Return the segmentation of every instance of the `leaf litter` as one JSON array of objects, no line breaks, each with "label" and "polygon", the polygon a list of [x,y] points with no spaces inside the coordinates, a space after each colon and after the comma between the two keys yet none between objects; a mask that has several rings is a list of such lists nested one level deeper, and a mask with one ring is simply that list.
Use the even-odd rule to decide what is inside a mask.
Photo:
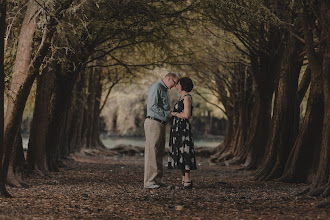
[{"label": "leaf litter", "polygon": [[15,198],[0,198],[0,219],[268,219],[330,219],[330,209],[316,206],[323,199],[304,195],[296,196],[309,185],[303,184],[292,184],[277,182],[257,182],[252,180],[253,171],[248,171],[239,166],[230,166],[210,165],[206,157],[198,157],[199,165],[197,170],[191,172],[194,183],[193,190],[185,190],[179,189],[181,179],[179,170],[168,170],[164,168],[164,182],[172,184],[173,188],[144,189],[143,184],[144,156],[140,154],[130,156],[121,154],[95,152],[86,154],[82,153],[71,155],[73,159],[67,159],[63,161],[66,167],[55,173],[51,173],[51,178],[45,178],[35,174],[27,176],[23,179],[31,186],[27,188],[6,188]]}]

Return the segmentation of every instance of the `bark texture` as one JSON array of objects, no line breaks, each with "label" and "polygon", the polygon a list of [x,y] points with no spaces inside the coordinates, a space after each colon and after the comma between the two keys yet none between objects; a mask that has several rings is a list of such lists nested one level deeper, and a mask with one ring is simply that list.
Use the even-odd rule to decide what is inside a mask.
[{"label": "bark texture", "polygon": [[330,38],[330,27],[329,29],[330,21],[330,8],[329,1],[321,1],[320,11],[321,25],[322,29],[321,36],[321,48],[323,48],[322,74],[323,87],[324,101],[324,115],[322,133],[322,137],[320,157],[319,163],[316,175],[311,186],[312,192],[311,190],[310,194],[315,195],[320,195],[320,194],[324,197],[330,197],[330,133],[330,61],[330,44],[329,46]]},{"label": "bark texture", "polygon": [[76,73],[72,71],[72,68],[65,68],[60,65],[56,65],[56,71],[55,88],[51,98],[50,111],[50,118],[49,123],[48,132],[46,136],[46,149],[47,155],[48,167],[50,171],[57,172],[62,165],[61,159],[63,150],[66,150],[61,147],[66,147],[64,141],[65,140],[66,122],[71,101],[72,97],[72,92],[76,79]]},{"label": "bark texture", "polygon": [[46,139],[46,135],[48,131],[49,115],[50,101],[55,80],[55,75],[54,71],[52,67],[46,67],[41,75],[37,75],[37,88],[35,101],[35,105],[33,115],[33,119],[31,123],[31,128],[29,142],[28,146],[27,159],[30,169],[33,170],[41,175],[47,175],[48,170],[46,152],[46,145],[45,147]]},{"label": "bark texture", "polygon": [[4,79],[5,75],[4,68],[4,39],[6,27],[6,4],[7,4],[5,0],[1,0],[0,3],[0,196],[9,197],[11,197],[6,188],[5,183],[7,170],[4,170],[3,164],[4,148]]},{"label": "bark texture", "polygon": [[[5,171],[9,167],[14,167],[14,162],[16,154],[16,150],[15,146],[20,146],[12,143],[17,143],[20,133],[19,131],[21,126],[22,116],[25,106],[25,104],[37,72],[34,68],[35,67],[30,65],[31,58],[33,37],[36,25],[38,6],[36,2],[31,0],[28,4],[18,40],[18,47],[11,81],[10,88],[7,94],[8,101],[6,114],[4,123],[5,129],[5,134],[4,145],[5,147],[4,164]],[[10,184],[18,187],[22,186],[16,182],[14,172],[9,172],[10,175],[6,177]],[[36,70],[40,69],[36,67]]]},{"label": "bark texture", "polygon": [[267,153],[265,156],[263,164],[257,171],[256,178],[260,180],[270,180],[278,178],[282,175],[287,159],[292,148],[298,132],[298,125],[299,111],[297,111],[299,104],[297,98],[298,79],[303,59],[298,56],[303,49],[303,44],[291,36],[288,42],[285,54],[285,59],[283,63],[283,69],[281,72],[277,89],[274,111],[272,121],[273,126],[272,133],[269,137],[271,138],[267,143]]},{"label": "bark texture", "polygon": [[277,44],[279,47],[279,51],[271,56],[264,54],[256,56],[254,54],[251,58],[252,62],[252,71],[255,83],[256,84],[254,94],[254,106],[249,127],[248,138],[244,146],[246,160],[244,165],[249,169],[256,169],[260,164],[264,155],[265,149],[270,132],[271,124],[272,98],[273,97],[274,89],[277,84],[278,77],[282,60],[283,52],[283,46],[276,37],[273,41],[277,40]]},{"label": "bark texture", "polygon": [[302,23],[305,42],[305,46],[307,54],[310,70],[311,68],[311,85],[305,117],[292,151],[287,162],[284,173],[280,180],[291,182],[311,182],[313,177],[316,172],[320,154],[322,135],[321,137],[324,115],[324,99],[322,73],[322,49],[318,52],[315,51],[315,47],[311,25],[315,20],[308,16],[310,12],[305,7],[304,10]]}]

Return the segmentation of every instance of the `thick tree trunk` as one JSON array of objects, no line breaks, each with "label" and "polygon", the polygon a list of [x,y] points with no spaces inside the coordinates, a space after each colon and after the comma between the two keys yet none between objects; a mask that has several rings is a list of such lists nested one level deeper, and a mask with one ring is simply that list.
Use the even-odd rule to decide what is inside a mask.
[{"label": "thick tree trunk", "polygon": [[329,46],[330,38],[329,32],[330,30],[329,26],[330,24],[330,16],[329,1],[324,0],[321,4],[321,10],[320,14],[322,31],[321,34],[322,43],[321,43],[323,50],[322,75],[323,84],[324,104],[324,115],[322,133],[321,151],[319,160],[320,160],[317,171],[316,175],[311,186],[312,191],[309,193],[312,195],[317,195],[322,194],[323,197],[330,197],[330,133],[330,61],[330,44]]},{"label": "thick tree trunk", "polygon": [[265,148],[267,141],[267,136],[269,135],[270,125],[271,125],[270,116],[271,101],[272,93],[263,93],[260,87],[260,91],[256,95],[256,102],[253,111],[249,128],[248,138],[244,146],[244,154],[246,158],[244,165],[249,169],[255,169],[259,165],[262,158],[264,154]]},{"label": "thick tree trunk", "polygon": [[48,132],[46,138],[46,148],[48,165],[49,171],[59,171],[59,166],[62,165],[61,159],[62,155],[61,153],[63,140],[65,136],[65,130],[67,115],[69,110],[72,94],[73,87],[77,77],[75,72],[70,71],[63,73],[59,65],[57,65],[56,70],[55,90],[52,96],[51,102],[49,127],[48,128]]},{"label": "thick tree trunk", "polygon": [[297,182],[310,182],[312,177],[316,172],[319,157],[321,142],[322,125],[324,116],[324,99],[322,73],[322,64],[321,59],[322,57],[321,50],[318,55],[315,51],[312,32],[309,26],[310,19],[307,18],[308,12],[305,12],[303,18],[303,28],[306,48],[310,69],[311,67],[311,83],[306,112],[304,121],[288,161],[286,165],[284,173],[280,180],[290,182],[292,181]]},{"label": "thick tree trunk", "polygon": [[23,174],[21,173],[27,170],[27,165],[24,153],[22,137],[21,132],[19,132],[18,139],[17,138],[18,144],[17,149],[16,156],[13,169],[14,169],[14,172],[18,174]]},{"label": "thick tree trunk", "polygon": [[31,128],[27,156],[27,160],[31,169],[43,176],[45,175],[47,176],[48,169],[47,165],[46,148],[45,144],[46,142],[46,137],[48,129],[49,117],[49,110],[51,95],[54,85],[55,80],[55,76],[54,71],[50,68],[46,67],[41,75],[37,75],[37,87],[33,117],[31,124]]},{"label": "thick tree trunk", "polygon": [[[18,41],[18,46],[15,63],[13,69],[13,73],[10,88],[7,95],[8,97],[8,102],[6,115],[4,124],[5,126],[5,136],[4,143],[5,149],[4,168],[14,167],[13,163],[16,155],[16,149],[13,144],[18,136],[21,124],[22,116],[27,98],[31,88],[37,72],[30,65],[33,37],[36,24],[36,20],[38,5],[33,0],[29,1],[27,10],[23,21],[21,30]],[[15,179],[14,172],[10,172],[7,178],[10,181]],[[8,183],[20,187],[20,185],[15,185],[16,181]],[[35,68],[39,70],[39,67]]]},{"label": "thick tree trunk", "polygon": [[69,134],[67,138],[67,143],[69,147],[69,152],[72,153],[76,151],[80,152],[81,148],[82,134],[82,129],[84,117],[84,113],[86,98],[85,92],[86,86],[86,76],[83,71],[79,73],[79,77],[76,84],[75,83],[74,92],[74,104],[70,106],[69,120],[66,133]]},{"label": "thick tree trunk", "polygon": [[234,158],[227,163],[230,164],[240,164],[244,163],[245,159],[244,154],[244,143],[246,142],[248,130],[248,126],[251,114],[251,101],[252,93],[251,95],[252,81],[252,76],[246,69],[245,71],[241,70],[242,78],[240,81],[240,85],[237,94],[239,94],[238,109],[238,122],[236,130],[235,138],[232,145]]},{"label": "thick tree trunk", "polygon": [[[230,143],[229,144],[229,148],[227,152],[225,152],[226,157],[225,158],[226,162],[234,157],[234,154],[236,149],[238,137],[239,125],[239,101],[237,98],[233,97],[232,98],[233,102],[232,115],[232,133],[229,135],[232,135],[232,138]],[[232,86],[235,87],[235,86],[236,85]]]},{"label": "thick tree trunk", "polygon": [[315,172],[313,165],[314,160],[314,156],[318,155],[320,148],[321,140],[322,124],[324,111],[322,81],[320,74],[314,75],[312,71],[312,76],[311,87],[304,121],[294,145],[287,162],[283,176],[279,179],[282,181],[295,182],[304,182],[307,180],[308,174]]},{"label": "thick tree trunk", "polygon": [[7,170],[4,170],[2,159],[4,156],[4,80],[5,76],[4,69],[4,39],[6,27],[6,0],[0,0],[0,160],[1,158],[0,165],[0,196],[3,197],[11,197],[11,196],[8,192],[5,186],[5,182],[7,173]]},{"label": "thick tree trunk", "polygon": [[78,147],[79,150],[83,148],[105,148],[100,138],[99,128],[100,106],[100,102],[102,93],[101,74],[101,70],[97,68],[87,69],[86,71],[88,80],[87,81],[87,90],[89,93],[87,96],[87,107],[83,114],[84,118],[82,128],[82,138]]},{"label": "thick tree trunk", "polygon": [[298,57],[303,49],[302,43],[298,42],[295,38],[291,37],[288,42],[285,54],[284,69],[281,73],[279,81],[275,103],[276,107],[273,116],[273,127],[271,136],[267,146],[267,153],[264,158],[262,166],[256,171],[256,178],[259,180],[269,180],[280,177],[282,174],[290,152],[292,148],[298,132],[298,124],[299,112],[297,112],[298,105],[297,95],[298,79],[303,59]]},{"label": "thick tree trunk", "polygon": [[[259,164],[260,164],[264,154],[271,126],[271,119],[272,99],[274,91],[274,87],[276,84],[277,74],[279,74],[282,57],[281,49],[278,54],[277,54],[272,57],[265,55],[260,57],[260,64],[256,59],[252,57],[252,71],[254,75],[254,79],[256,84],[254,95],[255,99],[255,103],[251,119],[251,123],[249,127],[249,131],[248,138],[244,146],[244,154],[246,155],[246,159],[244,165],[249,169],[256,169]],[[260,65],[260,69],[256,66]]]},{"label": "thick tree trunk", "polygon": [[6,183],[11,186],[16,187],[23,187],[27,188],[30,186],[24,182],[21,178],[21,172],[24,168],[25,160],[25,158],[23,154],[23,149],[21,133],[20,130],[14,140],[13,146],[16,150],[15,155],[13,155],[14,158],[12,163],[10,163],[8,169],[8,173]]}]

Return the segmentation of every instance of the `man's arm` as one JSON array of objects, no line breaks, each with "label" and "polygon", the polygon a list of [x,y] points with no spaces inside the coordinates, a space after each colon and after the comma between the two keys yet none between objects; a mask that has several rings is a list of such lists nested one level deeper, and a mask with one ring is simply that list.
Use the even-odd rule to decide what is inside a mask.
[{"label": "man's arm", "polygon": [[150,110],[156,114],[160,115],[163,117],[168,118],[170,115],[171,110],[167,111],[162,107],[158,105],[160,104],[158,103],[162,103],[165,101],[159,99],[165,98],[166,97],[161,97],[161,92],[160,88],[157,87],[156,89],[150,89],[148,96],[148,102],[147,100],[148,107]]}]

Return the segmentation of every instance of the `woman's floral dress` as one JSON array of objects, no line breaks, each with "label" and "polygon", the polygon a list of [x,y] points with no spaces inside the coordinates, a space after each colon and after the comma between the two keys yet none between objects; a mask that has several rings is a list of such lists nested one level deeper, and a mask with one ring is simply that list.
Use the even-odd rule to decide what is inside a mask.
[{"label": "woman's floral dress", "polygon": [[[196,165],[193,136],[191,129],[191,125],[188,119],[179,118],[174,115],[172,125],[170,132],[170,136],[169,145],[170,148],[168,160],[168,168],[170,169],[193,170],[197,169]],[[177,112],[179,113],[183,112],[184,108],[184,97],[176,103],[173,109],[173,112]],[[193,106],[191,106],[191,113],[192,115]],[[191,97],[190,94],[187,94]]]}]

